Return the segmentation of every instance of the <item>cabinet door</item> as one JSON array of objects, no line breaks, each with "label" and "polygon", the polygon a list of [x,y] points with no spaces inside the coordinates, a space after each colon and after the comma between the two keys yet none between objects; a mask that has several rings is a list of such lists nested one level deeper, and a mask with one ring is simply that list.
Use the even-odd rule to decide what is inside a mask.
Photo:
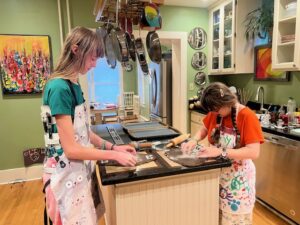
[{"label": "cabinet door", "polygon": [[295,5],[295,0],[275,0],[274,5],[274,18],[273,33],[272,58],[272,68],[279,70],[299,70],[300,68],[299,46],[300,34],[300,6],[297,7],[297,1]]},{"label": "cabinet door", "polygon": [[210,19],[209,39],[210,43],[209,56],[209,69],[211,74],[228,73],[234,71],[234,20],[234,2],[231,0],[225,2],[217,7],[211,9],[209,15]]}]

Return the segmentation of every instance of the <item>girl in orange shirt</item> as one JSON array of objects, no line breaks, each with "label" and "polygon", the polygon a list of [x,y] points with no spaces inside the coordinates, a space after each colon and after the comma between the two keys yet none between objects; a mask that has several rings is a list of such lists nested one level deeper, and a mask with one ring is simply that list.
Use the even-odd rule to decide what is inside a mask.
[{"label": "girl in orange shirt", "polygon": [[204,119],[204,127],[199,130],[189,142],[182,144],[182,150],[188,152],[192,150],[197,144],[201,140],[208,136],[210,146],[204,147],[199,153],[199,157],[220,157],[232,159],[232,167],[223,168],[220,177],[220,225],[248,225],[252,224],[252,213],[255,201],[255,167],[252,161],[259,156],[260,148],[260,144],[263,143],[263,136],[260,124],[255,114],[247,107],[239,103],[236,95],[232,93],[228,87],[222,83],[216,82],[210,84],[203,92],[201,99],[201,106],[209,112]]}]

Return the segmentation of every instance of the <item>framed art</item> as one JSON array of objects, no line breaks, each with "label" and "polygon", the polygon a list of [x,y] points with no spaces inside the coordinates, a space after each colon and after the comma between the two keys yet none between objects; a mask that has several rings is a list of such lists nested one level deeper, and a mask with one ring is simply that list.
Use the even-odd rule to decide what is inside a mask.
[{"label": "framed art", "polygon": [[255,47],[255,60],[254,58],[255,64],[255,73],[254,80],[278,81],[289,81],[290,72],[284,71],[277,71],[272,70],[272,47],[269,43],[268,45],[264,45],[258,46]]},{"label": "framed art", "polygon": [[52,65],[51,47],[50,42],[50,37],[46,35],[4,35],[0,34],[0,72],[2,91],[4,95],[13,94],[28,94],[41,93],[48,77],[49,77]]}]

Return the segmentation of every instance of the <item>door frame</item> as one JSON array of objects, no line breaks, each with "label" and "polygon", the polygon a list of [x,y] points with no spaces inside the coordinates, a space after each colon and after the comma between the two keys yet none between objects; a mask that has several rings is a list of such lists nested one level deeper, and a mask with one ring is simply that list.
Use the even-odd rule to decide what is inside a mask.
[{"label": "door frame", "polygon": [[[172,45],[172,69],[173,73],[172,78],[173,83],[172,85],[172,89],[177,91],[172,91],[172,116],[173,120],[172,122],[172,126],[180,131],[180,132],[185,133],[188,131],[188,111],[187,88],[187,32],[160,31],[156,31],[158,35],[160,40],[170,41]],[[140,36],[143,40],[144,44],[146,43],[146,37],[149,31],[141,30],[134,30],[133,33],[136,38]],[[148,57],[148,61],[150,60]]]}]

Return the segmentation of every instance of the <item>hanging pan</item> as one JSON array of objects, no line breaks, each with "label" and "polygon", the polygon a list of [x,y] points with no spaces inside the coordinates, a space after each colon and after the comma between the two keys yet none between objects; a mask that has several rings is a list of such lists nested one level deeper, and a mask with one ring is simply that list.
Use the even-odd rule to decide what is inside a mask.
[{"label": "hanging pan", "polygon": [[146,38],[146,43],[148,54],[151,60],[152,61],[158,64],[161,62],[162,55],[161,50],[161,46],[160,41],[158,35],[155,31],[149,31]]},{"label": "hanging pan", "polygon": [[109,32],[105,37],[105,54],[107,62],[110,68],[114,69],[116,66],[116,58],[113,47],[113,43],[111,38],[111,34]]},{"label": "hanging pan", "polygon": [[144,75],[148,75],[149,74],[149,70],[148,65],[146,60],[146,56],[144,47],[143,42],[141,38],[137,38],[135,41],[136,52],[139,63],[141,67],[142,72],[143,70]]},{"label": "hanging pan", "polygon": [[116,13],[116,21],[117,27],[111,31],[111,35],[113,46],[114,52],[118,61],[122,63],[123,62],[128,62],[129,58],[128,53],[128,49],[125,34],[123,30],[119,27],[118,26],[118,13],[119,3],[117,0]]}]

